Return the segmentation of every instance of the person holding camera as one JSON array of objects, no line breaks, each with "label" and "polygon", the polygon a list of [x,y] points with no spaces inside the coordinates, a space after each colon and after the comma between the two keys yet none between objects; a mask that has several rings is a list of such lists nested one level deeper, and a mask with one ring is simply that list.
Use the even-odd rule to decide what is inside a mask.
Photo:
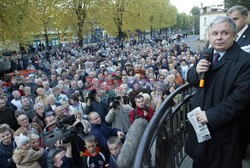
[{"label": "person holding camera", "polygon": [[143,95],[140,94],[135,97],[136,108],[132,110],[131,109],[130,116],[130,123],[132,124],[136,118],[140,117],[145,119],[149,122],[153,116],[154,112],[154,110],[150,107],[146,106],[145,103]]},{"label": "person holding camera", "polygon": [[124,99],[120,96],[116,96],[111,100],[109,109],[110,109],[108,113],[105,118],[106,122],[111,123],[112,123],[112,128],[117,128],[121,130],[123,132],[127,132],[130,126],[130,117],[129,119],[130,111],[134,109],[128,104],[124,105],[123,100]]},{"label": "person holding camera", "polygon": [[96,90],[89,90],[91,91],[87,93],[86,100],[87,100],[86,107],[86,113],[88,114],[93,111],[97,112],[101,118],[102,123],[106,123],[105,118],[106,114],[107,116],[108,110],[108,104],[102,101],[99,95]]},{"label": "person holding camera", "polygon": [[51,150],[50,150],[47,156],[47,164],[48,168],[69,168],[73,166],[72,153],[72,148],[71,143],[63,144],[62,141],[59,141],[55,144],[56,148]]}]

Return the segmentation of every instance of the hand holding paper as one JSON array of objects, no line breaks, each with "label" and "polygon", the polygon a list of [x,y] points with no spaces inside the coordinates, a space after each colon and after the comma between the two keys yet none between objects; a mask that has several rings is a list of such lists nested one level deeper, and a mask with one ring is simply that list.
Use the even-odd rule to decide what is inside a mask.
[{"label": "hand holding paper", "polygon": [[198,142],[201,143],[206,141],[212,138],[211,137],[208,127],[205,123],[207,123],[207,118],[205,112],[206,111],[201,111],[200,107],[198,107],[196,108],[187,114],[187,116],[194,129],[196,133]]}]

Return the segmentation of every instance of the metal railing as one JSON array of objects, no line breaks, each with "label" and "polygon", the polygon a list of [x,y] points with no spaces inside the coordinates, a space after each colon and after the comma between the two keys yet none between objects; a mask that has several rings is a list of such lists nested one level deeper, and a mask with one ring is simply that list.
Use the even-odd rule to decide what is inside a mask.
[{"label": "metal railing", "polygon": [[[133,166],[135,168],[145,167],[149,167],[164,168],[164,167],[171,168],[180,167],[180,166],[185,158],[186,154],[184,150],[185,142],[186,141],[188,128],[187,127],[187,112],[190,111],[191,106],[190,101],[194,94],[194,90],[189,84],[185,84],[179,88],[167,97],[164,101],[151,120],[148,125],[144,132],[137,150],[136,155]],[[174,106],[173,100],[176,104]]]}]

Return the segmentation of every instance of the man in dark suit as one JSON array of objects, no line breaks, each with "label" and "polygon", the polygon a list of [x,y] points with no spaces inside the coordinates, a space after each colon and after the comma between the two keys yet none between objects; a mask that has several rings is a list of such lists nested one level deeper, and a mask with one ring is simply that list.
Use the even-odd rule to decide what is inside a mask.
[{"label": "man in dark suit", "polygon": [[248,13],[248,11],[246,7],[242,6],[233,6],[227,11],[227,15],[232,19],[234,20],[237,26],[237,38],[236,40],[239,45],[240,45],[243,50],[249,53],[250,53],[250,28],[247,23]]},{"label": "man in dark suit", "polygon": [[[249,101],[250,97],[250,54],[243,51],[235,41],[237,35],[235,22],[228,17],[217,17],[209,26],[209,40],[212,47],[208,51],[213,54],[210,60],[202,59],[187,72],[187,79],[190,84],[196,88],[196,93],[192,100],[192,108],[200,107],[202,109],[196,113],[196,116],[198,123],[206,123],[211,135],[211,139],[201,143],[198,143],[197,137],[192,126],[189,127],[189,134],[186,146],[186,151],[193,160],[193,167],[196,168],[241,168],[242,166],[240,155],[239,132],[239,118],[242,114],[242,111]],[[205,87],[199,87],[199,76],[203,73],[205,73]]]},{"label": "man in dark suit", "polygon": [[[227,11],[227,15],[232,19],[234,20],[237,26],[237,36],[238,36],[236,40],[237,42],[243,50],[249,53],[250,53],[250,27],[247,23],[248,11],[246,7],[242,6],[233,6]],[[240,127],[240,137],[241,153],[241,157],[244,158],[245,158],[247,147],[250,142],[250,134],[246,134],[246,132],[250,130],[250,106],[249,106],[244,109],[244,113],[241,118]]]}]

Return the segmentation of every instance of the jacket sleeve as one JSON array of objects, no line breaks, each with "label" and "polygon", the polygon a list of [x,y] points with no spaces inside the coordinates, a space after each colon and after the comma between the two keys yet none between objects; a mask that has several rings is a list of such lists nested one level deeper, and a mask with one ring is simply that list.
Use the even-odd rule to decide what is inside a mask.
[{"label": "jacket sleeve", "polygon": [[93,131],[95,132],[91,132],[91,134],[95,136],[100,147],[104,149],[105,151],[109,151],[107,144],[107,140],[106,137],[105,137],[101,134],[97,132]]},{"label": "jacket sleeve", "polygon": [[6,158],[8,157],[4,156],[4,153],[3,155],[4,151],[1,151],[4,149],[0,149],[0,167],[2,167],[11,168],[13,164],[15,164],[12,159],[12,157],[10,158]]},{"label": "jacket sleeve", "polygon": [[187,78],[188,84],[189,82],[192,86],[197,87],[199,84],[199,77],[196,71],[196,68],[197,64],[193,65],[195,66],[191,66],[193,67],[187,71]]},{"label": "jacket sleeve", "polygon": [[131,125],[134,121],[135,117],[134,110],[131,110],[130,115],[130,123]]},{"label": "jacket sleeve", "polygon": [[113,121],[115,114],[115,113],[114,109],[110,109],[108,113],[105,118],[105,121],[109,123],[111,123]]},{"label": "jacket sleeve", "polygon": [[149,110],[148,121],[150,121],[154,114],[154,111],[151,107]]},{"label": "jacket sleeve", "polygon": [[90,105],[91,106],[86,105],[86,113],[87,115],[94,110],[91,109],[93,109],[92,106],[92,101]]}]

